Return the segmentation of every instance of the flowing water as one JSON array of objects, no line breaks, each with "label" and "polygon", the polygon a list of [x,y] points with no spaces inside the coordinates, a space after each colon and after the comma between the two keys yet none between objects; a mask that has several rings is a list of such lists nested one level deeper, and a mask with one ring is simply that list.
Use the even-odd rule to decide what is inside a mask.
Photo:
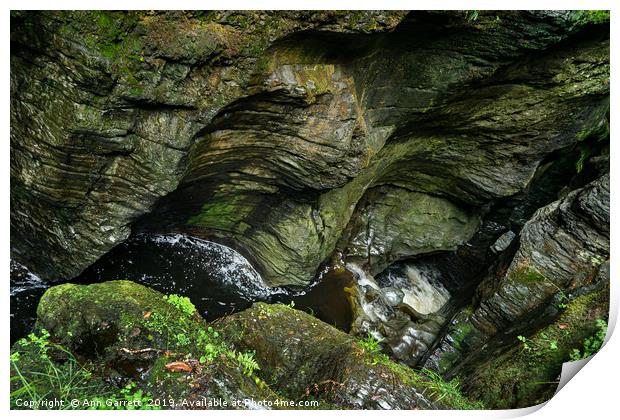
[{"label": "flowing water", "polygon": [[[348,332],[351,322],[351,309],[346,289],[350,284],[353,276],[347,270],[339,269],[323,270],[311,287],[298,291],[267,286],[260,275],[244,257],[233,249],[220,244],[181,234],[166,235],[140,234],[133,237],[113,249],[71,282],[85,284],[121,279],[130,280],[147,286],[166,294],[176,294],[189,297],[206,320],[210,321],[248,308],[256,301],[290,304],[294,302],[296,308],[312,313],[318,318]],[[36,306],[40,297],[50,285],[43,282],[25,268],[16,263],[14,271],[12,262],[11,306],[11,337],[13,341],[24,335],[32,328],[36,315]]]},{"label": "flowing water", "polygon": [[46,289],[49,286],[33,273],[29,272],[27,268],[15,261],[11,260],[10,265],[10,276],[11,280],[10,291],[10,316],[11,342],[15,341],[26,334],[33,327],[36,317],[36,310],[38,302]]},{"label": "flowing water", "polygon": [[153,288],[163,293],[172,293],[189,297],[205,318],[212,319],[247,308],[255,301],[261,300],[266,301],[277,295],[287,295],[286,290],[279,288],[270,288],[263,281],[261,277],[245,258],[231,248],[212,242],[185,235],[150,235],[142,234],[133,237],[115,248],[82,273],[77,279],[79,283],[98,282],[119,279],[130,280]]}]

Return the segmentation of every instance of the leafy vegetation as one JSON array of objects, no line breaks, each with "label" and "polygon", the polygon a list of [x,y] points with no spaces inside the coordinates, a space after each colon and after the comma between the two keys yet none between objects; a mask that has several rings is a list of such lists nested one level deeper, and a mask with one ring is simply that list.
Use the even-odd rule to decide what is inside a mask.
[{"label": "leafy vegetation", "polygon": [[157,405],[150,405],[153,399],[150,395],[146,394],[140,389],[138,389],[135,383],[132,382],[120,389],[119,393],[110,395],[106,398],[100,397],[96,397],[90,400],[88,409],[93,410],[109,409],[118,410],[159,410],[161,407]]},{"label": "leafy vegetation", "polygon": [[371,332],[368,332],[368,336],[364,339],[359,341],[359,344],[369,356],[373,359],[382,356],[381,347],[381,342],[382,340],[375,338]]},{"label": "leafy vegetation", "polygon": [[598,329],[595,334],[585,339],[583,343],[583,349],[581,350],[573,348],[570,353],[570,359],[573,361],[584,359],[593,355],[601,348],[604,342],[607,330],[607,322],[601,319],[596,319],[596,325]]},{"label": "leafy vegetation", "polygon": [[578,25],[593,24],[601,24],[606,23],[610,21],[610,10],[580,10],[575,12],[574,16],[574,20]]},{"label": "leafy vegetation", "polygon": [[518,341],[522,342],[522,348],[524,351],[531,352],[536,356],[540,356],[544,355],[548,351],[554,351],[558,349],[558,341],[549,337],[548,335],[541,331],[540,335],[540,339],[535,341],[529,339],[521,335],[517,336]]},{"label": "leafy vegetation", "polygon": [[454,409],[464,410],[481,409],[485,408],[483,402],[479,401],[473,401],[463,395],[459,378],[454,378],[447,382],[440,374],[428,369],[415,370],[393,361],[386,354],[381,354],[377,359],[377,363],[388,367],[400,376],[402,380],[419,390],[436,404],[445,406]]},{"label": "leafy vegetation", "polygon": [[423,369],[422,372],[425,377],[428,378],[426,382],[423,381],[426,387],[429,397],[433,398],[436,403],[443,401],[450,401],[450,405],[455,404],[454,408],[461,409],[484,409],[483,403],[479,401],[473,402],[473,403],[462,396],[460,380],[458,378],[454,378],[449,381],[445,381],[440,375],[433,371],[428,369]]},{"label": "leafy vegetation", "polygon": [[169,295],[165,295],[163,299],[180,310],[184,313],[189,316],[193,315],[196,310],[195,306],[194,306],[189,298],[176,295],[177,294],[171,294]]},{"label": "leafy vegetation", "polygon": [[[605,336],[601,331],[602,319],[608,312],[608,288],[604,287],[593,292],[581,295],[576,293],[566,302],[567,307],[561,311],[557,320],[529,336],[521,335],[516,338],[517,346],[480,366],[468,379],[466,386],[466,395],[481,400],[490,408],[502,409],[535,405],[546,401],[554,395],[564,363],[570,360],[577,353],[571,349],[585,347],[585,341],[592,336]],[[595,348],[594,340],[588,340],[588,348]]]},{"label": "leafy vegetation", "polygon": [[260,370],[260,368],[254,357],[256,352],[237,353],[233,351],[233,354],[236,355],[236,360],[238,361],[244,372],[247,376],[251,376],[255,370]]},{"label": "leafy vegetation", "polygon": [[196,357],[201,364],[213,363],[218,357],[224,357],[228,362],[241,368],[244,374],[250,377],[260,368],[254,357],[255,352],[237,352],[229,347],[219,333],[211,326],[199,329],[191,322],[191,318],[196,312],[196,308],[189,298],[171,294],[163,297],[166,302],[182,312],[182,316],[172,319],[175,313],[166,311],[149,313],[145,323],[147,328],[158,333],[163,337],[166,344],[166,351],[173,350],[178,354],[182,354],[184,359],[189,359]]},{"label": "leafy vegetation", "polygon": [[468,10],[470,11],[466,11],[466,19],[473,22],[477,20],[479,16],[479,12],[476,10]]},{"label": "leafy vegetation", "polygon": [[[49,332],[43,329],[39,335],[32,333],[17,342],[16,349],[10,356],[11,370],[11,386],[10,403],[12,408],[47,408],[70,409],[96,408],[103,409],[157,409],[147,403],[153,398],[139,390],[135,390],[135,384],[129,383],[119,390],[105,382],[86,365],[79,362],[71,351],[61,345],[51,341]],[[49,407],[49,401],[59,401],[60,405]],[[28,405],[24,406],[26,400]]]}]

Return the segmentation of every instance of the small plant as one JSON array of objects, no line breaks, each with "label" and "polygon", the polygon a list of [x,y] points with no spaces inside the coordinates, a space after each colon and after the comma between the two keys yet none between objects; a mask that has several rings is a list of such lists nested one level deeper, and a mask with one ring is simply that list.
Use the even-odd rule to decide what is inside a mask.
[{"label": "small plant", "polygon": [[255,357],[255,352],[246,352],[244,353],[236,353],[236,359],[239,364],[243,370],[244,374],[248,376],[252,376],[253,372],[256,370],[261,370],[257,362],[254,357]]},{"label": "small plant", "polygon": [[456,401],[461,402],[461,404],[457,404],[457,409],[484,409],[483,405],[480,402],[472,404],[463,398],[460,390],[461,386],[458,378],[454,378],[449,381],[445,381],[438,373],[428,369],[422,369],[421,373],[428,378],[424,384],[427,388],[425,394],[432,398],[435,403],[439,403],[443,400],[450,400],[454,406]]},{"label": "small plant", "polygon": [[161,314],[156,312],[151,314],[147,320],[146,324],[148,328],[161,334],[167,331],[168,325],[168,318]]},{"label": "small plant", "polygon": [[203,349],[203,353],[198,360],[202,363],[211,362],[220,354],[226,351],[226,346],[219,340],[220,334],[210,326],[205,330],[200,330],[197,337],[197,343],[200,348]]},{"label": "small plant", "polygon": [[180,346],[186,346],[190,344],[191,342],[189,338],[186,334],[182,333],[179,333],[175,335],[177,343]]},{"label": "small plant", "polygon": [[167,302],[174,306],[186,314],[186,315],[191,316],[196,310],[195,306],[194,306],[189,298],[176,295],[177,294],[172,294],[168,295],[165,295],[164,298]]},{"label": "small plant", "polygon": [[468,10],[470,11],[466,11],[466,18],[467,20],[472,22],[477,20],[479,16],[479,12],[476,10]]},{"label": "small plant", "polygon": [[49,333],[43,329],[38,335],[33,333],[18,341],[19,350],[12,353],[10,357],[11,369],[11,392],[10,396],[11,406],[17,408],[17,400],[27,398],[34,407],[46,408],[45,403],[51,400],[57,400],[63,403],[58,408],[68,409],[84,407],[71,405],[72,400],[89,401],[88,409],[96,405],[103,409],[122,409],[151,408],[145,403],[140,407],[123,404],[109,405],[106,400],[137,400],[146,402],[151,398],[140,390],[136,390],[129,394],[122,390],[119,396],[113,393],[110,386],[105,383],[101,378],[96,377],[82,364],[76,359],[72,352],[62,346],[51,341]]},{"label": "small plant", "polygon": [[574,17],[575,22],[580,25],[593,24],[602,24],[610,21],[610,10],[580,10],[575,12]]},{"label": "small plant", "polygon": [[366,338],[359,341],[359,344],[366,353],[374,360],[374,364],[376,364],[378,359],[383,355],[381,350],[381,344],[382,340],[377,338],[369,331]]},{"label": "small plant", "polygon": [[199,361],[202,363],[214,361],[217,356],[217,355],[221,353],[221,349],[217,346],[211,343],[208,343],[204,345],[204,354],[200,357]]},{"label": "small plant", "polygon": [[522,344],[523,349],[527,351],[531,350],[531,346],[528,344],[529,340],[524,336],[521,335],[517,336],[517,340],[521,342]]},{"label": "small plant", "polygon": [[558,344],[557,340],[552,340],[546,333],[541,333],[540,336],[542,343],[537,343],[521,335],[517,336],[517,340],[521,342],[522,344],[523,351],[532,352],[536,356],[541,356],[545,355],[548,351],[554,351],[558,349]]},{"label": "small plant", "polygon": [[549,350],[557,350],[558,348],[558,344],[557,340],[551,340],[548,336],[547,334],[543,333],[540,334],[541,338],[545,341],[543,342],[546,343]]},{"label": "small plant", "polygon": [[593,256],[590,261],[592,266],[595,267],[597,267],[601,265],[604,261],[604,260],[602,257],[598,256]]},{"label": "small plant", "polygon": [[568,303],[569,299],[567,295],[566,295],[564,291],[560,290],[560,292],[558,294],[558,301],[557,308],[560,309],[565,309],[568,307]]},{"label": "small plant", "polygon": [[[150,395],[146,394],[141,390],[136,388],[135,382],[129,383],[120,390],[119,394],[113,394],[105,398],[99,397],[94,398],[90,403],[88,409],[93,410],[109,409],[116,410],[158,410],[162,407],[155,405],[150,405],[150,403],[153,399]],[[132,404],[125,404],[128,402]]]},{"label": "small plant", "polygon": [[569,356],[571,361],[575,361],[587,358],[593,355],[600,350],[604,342],[607,330],[607,322],[599,318],[596,322],[597,330],[595,334],[585,339],[583,343],[583,352],[578,349],[572,349]]}]

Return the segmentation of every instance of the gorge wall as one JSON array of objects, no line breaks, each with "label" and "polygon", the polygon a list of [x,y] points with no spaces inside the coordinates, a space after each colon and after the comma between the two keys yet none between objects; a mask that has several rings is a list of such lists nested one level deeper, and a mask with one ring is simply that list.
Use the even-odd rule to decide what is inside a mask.
[{"label": "gorge wall", "polygon": [[[514,336],[530,334],[557,321],[574,300],[605,290],[609,277],[609,15],[601,12],[567,11],[393,12],[13,12],[11,19],[11,258],[45,281],[72,280],[132,234],[184,234],[230,246],[250,261],[267,285],[299,290],[320,280],[325,271],[347,269],[355,280],[348,290],[352,316],[351,333],[360,336],[375,335],[394,358],[411,366],[424,366],[448,376],[477,378],[468,392],[481,398],[484,365],[515,348]],[[506,406],[531,403],[539,397],[526,394],[519,402],[502,395]]]}]

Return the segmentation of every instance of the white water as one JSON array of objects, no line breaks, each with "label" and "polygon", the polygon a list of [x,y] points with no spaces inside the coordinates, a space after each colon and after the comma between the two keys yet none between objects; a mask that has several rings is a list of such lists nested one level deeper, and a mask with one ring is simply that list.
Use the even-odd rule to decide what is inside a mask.
[{"label": "white water", "polygon": [[13,278],[10,287],[10,296],[14,296],[18,294],[30,290],[44,288],[48,286],[37,276],[21,264],[15,261],[11,260],[11,272],[18,272],[21,274],[18,279]]},{"label": "white water", "polygon": [[406,273],[410,286],[403,289],[405,295],[403,299],[403,303],[409,306],[417,312],[423,315],[430,314],[436,312],[444,306],[450,298],[450,294],[442,285],[437,282],[432,280],[424,271],[409,265],[406,269]]},{"label": "white water", "polygon": [[[263,299],[269,296],[285,292],[283,289],[267,286],[259,273],[254,269],[248,260],[232,248],[213,242],[180,234],[173,235],[147,235],[149,241],[171,247],[173,252],[180,256],[184,250],[203,251],[204,258],[191,262],[196,264],[208,272],[212,273],[220,284],[236,289],[243,296]],[[187,267],[190,272],[192,267]]]}]

